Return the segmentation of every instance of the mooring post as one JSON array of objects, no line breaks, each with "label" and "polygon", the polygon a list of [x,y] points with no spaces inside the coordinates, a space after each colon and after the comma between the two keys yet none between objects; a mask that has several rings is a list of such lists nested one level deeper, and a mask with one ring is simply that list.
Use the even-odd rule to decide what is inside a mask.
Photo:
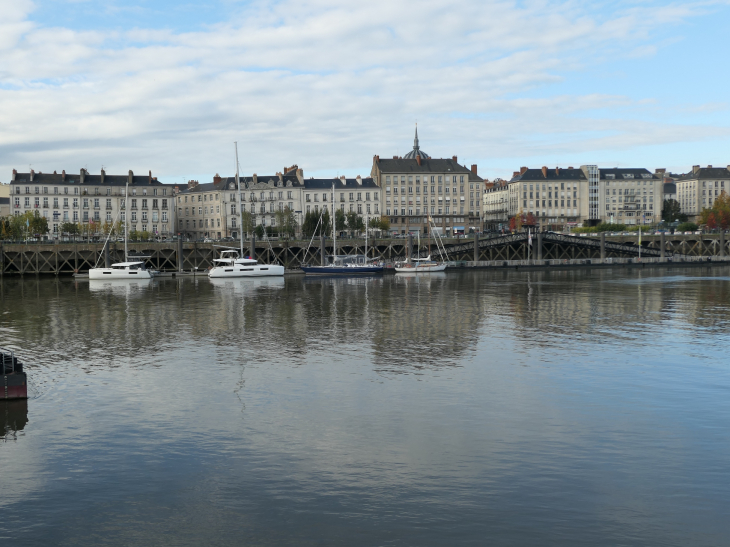
[{"label": "mooring post", "polygon": [[474,257],[473,257],[476,267],[476,262],[478,262],[479,258],[479,238],[478,233],[475,229],[474,234]]},{"label": "mooring post", "polygon": [[542,260],[543,246],[542,240],[543,236],[542,232],[538,232],[537,237],[537,249],[536,247],[537,260]]},{"label": "mooring post", "polygon": [[320,238],[320,263],[321,267],[326,265],[326,248],[325,235],[321,233]]},{"label": "mooring post", "polygon": [[177,259],[178,272],[182,273],[184,265],[184,255],[183,240],[181,235],[179,240],[178,238]]},{"label": "mooring post", "polygon": [[[720,245],[719,256],[721,257],[725,257],[725,235],[724,230],[721,229],[720,236]],[[662,236],[664,235],[663,233]]]},{"label": "mooring post", "polygon": [[105,268],[110,268],[110,258],[109,245],[104,245],[104,254]]},{"label": "mooring post", "polygon": [[660,238],[660,262],[665,262],[666,260],[665,243],[665,233],[661,231]]},{"label": "mooring post", "polygon": [[605,239],[606,236],[605,232],[601,232],[600,239],[600,258],[602,262],[606,260]]},{"label": "mooring post", "polygon": [[412,257],[413,249],[413,237],[411,233],[408,233],[407,238],[407,240],[406,257],[409,262]]},{"label": "mooring post", "polygon": [[256,238],[254,233],[251,234],[250,243],[250,258],[255,260],[256,256],[256,251],[255,246]]}]

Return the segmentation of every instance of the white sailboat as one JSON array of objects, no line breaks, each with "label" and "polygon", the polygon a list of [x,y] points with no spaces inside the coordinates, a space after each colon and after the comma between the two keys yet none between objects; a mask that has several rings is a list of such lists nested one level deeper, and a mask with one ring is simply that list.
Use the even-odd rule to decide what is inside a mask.
[{"label": "white sailboat", "polygon": [[[144,260],[130,260],[128,253],[127,237],[128,201],[128,181],[125,187],[124,245],[124,253],[125,261],[112,264],[110,268],[91,268],[89,271],[89,280],[149,280],[158,272],[146,269]],[[107,237],[107,245],[109,239]]]},{"label": "white sailboat", "polygon": [[209,271],[207,276],[211,279],[222,278],[247,277],[284,276],[285,267],[277,264],[259,264],[257,260],[249,257],[244,257],[243,248],[243,214],[241,186],[239,175],[239,168],[237,152],[237,143],[235,143],[236,169],[236,183],[238,187],[239,201],[240,229],[239,228],[240,240],[240,255],[238,250],[232,249],[228,249],[221,251],[221,257],[213,260],[214,265]]},{"label": "white sailboat", "polygon": [[[404,263],[399,264],[394,268],[397,273],[432,273],[445,271],[447,264],[444,262],[439,262],[432,260],[430,253],[427,258],[412,258]],[[418,234],[418,247],[420,251],[420,231]],[[429,232],[429,251],[430,249],[430,230]],[[440,247],[438,252],[441,252]]]}]

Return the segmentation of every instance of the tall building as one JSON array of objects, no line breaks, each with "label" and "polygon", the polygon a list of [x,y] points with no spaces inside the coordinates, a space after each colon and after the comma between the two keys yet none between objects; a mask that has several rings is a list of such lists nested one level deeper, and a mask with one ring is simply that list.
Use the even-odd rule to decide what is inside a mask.
[{"label": "tall building", "polygon": [[675,178],[677,200],[680,204],[682,212],[686,214],[692,220],[697,220],[703,208],[711,207],[715,199],[724,191],[730,191],[730,167],[714,167],[710,165],[704,168],[695,165],[690,172]]},{"label": "tall building", "polygon": [[591,216],[587,207],[583,207],[582,214],[589,220],[588,224],[592,225],[603,222],[631,225],[645,225],[660,222],[663,202],[663,177],[661,173],[653,174],[644,168],[612,168],[606,169],[587,165],[580,168],[586,175],[586,181],[593,172],[597,176],[598,204],[598,213],[596,217]]},{"label": "tall building", "polygon": [[62,173],[47,174],[39,172],[19,173],[14,169],[10,185],[11,208],[14,215],[19,215],[29,211],[37,211],[47,220],[51,234],[57,236],[63,223],[93,224],[101,234],[103,224],[125,220],[125,188],[129,186],[129,211],[128,227],[130,231],[148,232],[159,237],[174,234],[174,185],[163,184],[150,174],[146,176],[137,176],[130,170],[127,175],[107,175],[103,169],[99,175],[91,175],[84,169],[77,175]]},{"label": "tall building", "polygon": [[435,228],[443,233],[463,233],[473,229],[479,229],[482,199],[483,179],[477,175],[477,165],[472,165],[470,169],[459,164],[456,155],[449,159],[433,159],[420,148],[416,129],[413,150],[403,157],[394,156],[390,159],[381,159],[379,155],[374,156],[371,178],[383,190],[380,204],[383,215],[389,218],[392,232],[404,234],[410,232],[428,232],[429,217]]}]

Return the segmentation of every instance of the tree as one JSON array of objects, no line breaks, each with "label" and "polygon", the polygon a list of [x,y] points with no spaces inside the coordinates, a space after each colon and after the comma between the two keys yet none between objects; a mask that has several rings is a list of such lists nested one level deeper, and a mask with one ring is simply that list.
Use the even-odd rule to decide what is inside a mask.
[{"label": "tree", "polygon": [[150,233],[146,230],[145,230],[141,232],[140,236],[142,241],[147,241],[150,237]]},{"label": "tree", "polygon": [[254,217],[252,213],[248,211],[242,211],[242,222],[241,229],[242,233],[251,234],[254,230],[255,224]]},{"label": "tree", "polygon": [[66,221],[61,224],[59,230],[63,233],[70,235],[78,235],[78,227],[75,223]]},{"label": "tree", "polygon": [[670,199],[664,200],[662,212],[662,220],[669,222],[673,222],[678,220],[681,222],[687,221],[687,215],[681,212],[681,208],[680,204],[677,200]]},{"label": "tree", "polygon": [[346,222],[348,230],[354,233],[362,231],[365,227],[363,219],[355,211],[351,211],[346,214]]},{"label": "tree", "polygon": [[49,230],[48,221],[45,217],[41,216],[39,212],[35,211],[32,215],[32,217],[30,220],[30,227],[31,233],[36,234],[42,235],[47,234]]},{"label": "tree", "polygon": [[325,211],[321,216],[319,212],[310,212],[306,213],[302,227],[302,231],[305,237],[309,238],[315,235],[319,236],[323,233],[326,235],[330,235],[331,231],[331,222],[329,212]]},{"label": "tree", "polygon": [[686,231],[693,232],[697,230],[698,228],[697,224],[690,222],[685,222],[678,225],[677,230],[678,232],[682,232]]},{"label": "tree", "polygon": [[536,224],[536,220],[534,215],[530,211],[523,220],[523,224],[529,226],[535,226]]},{"label": "tree", "polygon": [[338,233],[346,229],[346,217],[345,212],[338,208],[335,212],[335,227]]},{"label": "tree", "polygon": [[257,225],[254,229],[254,233],[258,239],[263,239],[265,232],[265,227],[261,225]]},{"label": "tree", "polygon": [[700,215],[700,222],[707,225],[709,228],[714,229],[719,228],[726,231],[730,225],[730,196],[723,190],[720,195],[714,201],[711,208],[703,208]]},{"label": "tree", "polygon": [[297,226],[295,214],[288,206],[280,210],[276,211],[275,216],[279,234],[293,237]]}]

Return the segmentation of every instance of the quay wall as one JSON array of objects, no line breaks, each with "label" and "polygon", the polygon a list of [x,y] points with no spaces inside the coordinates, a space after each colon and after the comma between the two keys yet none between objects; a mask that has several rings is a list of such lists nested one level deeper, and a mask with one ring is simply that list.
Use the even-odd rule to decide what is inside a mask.
[{"label": "quay wall", "polygon": [[[619,251],[601,252],[596,243],[592,248],[586,243],[597,242],[597,238],[562,237],[562,241],[540,241],[540,251],[536,253],[536,241],[528,242],[526,238],[502,243],[500,238],[467,236],[459,239],[443,239],[443,245],[450,261],[475,263],[477,267],[502,267],[505,261],[516,267],[550,267],[577,264],[589,259],[594,266],[597,260],[614,261],[601,264],[634,264]],[[61,275],[86,272],[89,268],[124,261],[124,245],[118,242],[110,243],[106,250],[103,243],[4,243],[0,244],[0,275],[48,274]],[[148,267],[167,272],[204,270],[211,266],[222,244],[174,241],[167,242],[129,243],[129,253],[145,255]],[[244,254],[255,256],[262,263],[280,263],[290,270],[298,268],[302,263],[320,264],[323,257],[332,253],[332,240],[315,238],[314,240],[248,241],[244,243]],[[718,261],[730,255],[730,239],[723,234],[695,235],[665,235],[663,248],[665,256],[674,258],[675,262],[712,257]],[[390,262],[417,255],[439,257],[436,243],[421,240],[420,245],[414,237],[403,239],[377,239],[368,241],[367,253],[370,258]],[[344,238],[337,241],[337,254],[365,254],[365,240]],[[623,249],[638,250],[638,239],[633,236],[604,236],[605,243],[621,243]],[[649,254],[657,254],[662,247],[662,238],[658,236],[642,236],[641,249]],[[657,258],[648,257],[641,258],[646,263]],[[230,243],[226,248],[237,248],[237,243]]]}]

